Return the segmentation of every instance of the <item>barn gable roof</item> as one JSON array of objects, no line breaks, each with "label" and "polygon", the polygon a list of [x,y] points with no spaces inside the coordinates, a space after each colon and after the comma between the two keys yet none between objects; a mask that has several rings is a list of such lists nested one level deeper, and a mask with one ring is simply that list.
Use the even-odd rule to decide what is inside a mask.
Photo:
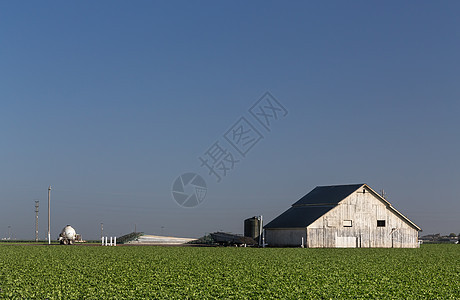
[{"label": "barn gable roof", "polygon": [[319,186],[314,189],[292,205],[293,206],[263,227],[266,228],[291,228],[306,227],[326,213],[338,205],[338,203],[366,184],[350,184],[352,185],[320,186]]},{"label": "barn gable roof", "polygon": [[361,188],[365,188],[381,201],[394,213],[415,229],[420,231],[420,228],[392,206],[387,200],[373,190],[366,184],[352,184],[348,185],[324,186],[317,187],[292,205],[293,206],[263,227],[267,229],[274,228],[305,228],[338,205],[343,200],[356,191]]},{"label": "barn gable roof", "polygon": [[306,195],[292,205],[292,206],[311,205],[318,205],[322,204],[335,205],[364,185],[365,184],[353,184],[349,185],[323,186],[318,186]]},{"label": "barn gable roof", "polygon": [[323,206],[293,206],[286,211],[270,222],[264,227],[265,229],[274,228],[305,228],[337,205],[325,205]]}]

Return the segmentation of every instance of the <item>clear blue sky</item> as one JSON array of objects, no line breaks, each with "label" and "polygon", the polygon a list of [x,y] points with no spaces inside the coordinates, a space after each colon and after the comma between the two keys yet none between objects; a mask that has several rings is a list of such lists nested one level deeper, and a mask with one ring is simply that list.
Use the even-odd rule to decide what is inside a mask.
[{"label": "clear blue sky", "polygon": [[[91,1],[63,2],[3,1],[0,7],[0,237],[6,237],[10,225],[16,238],[34,238],[34,200],[40,200],[40,238],[46,237],[47,187],[52,184],[52,238],[67,224],[71,224],[88,239],[99,238],[101,221],[107,235],[121,235],[137,229],[146,233],[196,237],[217,230],[242,232],[244,219],[261,213],[268,222],[317,185],[366,183],[376,190],[385,189],[389,201],[427,233],[460,233],[460,137],[460,23],[458,2],[405,1],[374,2],[234,1],[164,2]],[[290,111],[222,182],[218,183],[201,168],[198,158],[236,122],[265,91],[269,91]],[[193,209],[180,208],[171,197],[171,187],[175,178],[185,172],[198,172],[207,181],[209,190],[205,202]]]}]

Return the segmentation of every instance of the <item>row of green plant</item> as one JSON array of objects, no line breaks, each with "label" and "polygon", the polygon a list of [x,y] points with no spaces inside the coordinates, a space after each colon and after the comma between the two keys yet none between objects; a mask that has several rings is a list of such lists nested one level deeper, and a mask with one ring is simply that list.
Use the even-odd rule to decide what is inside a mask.
[{"label": "row of green plant", "polygon": [[172,247],[144,246],[126,247],[46,246],[4,245],[0,246],[0,298],[7,299],[167,299],[199,299],[220,298],[253,299],[281,298],[287,299],[458,299],[460,295],[460,252],[458,245],[424,245],[419,249],[303,249],[299,248],[281,249],[270,248]]}]

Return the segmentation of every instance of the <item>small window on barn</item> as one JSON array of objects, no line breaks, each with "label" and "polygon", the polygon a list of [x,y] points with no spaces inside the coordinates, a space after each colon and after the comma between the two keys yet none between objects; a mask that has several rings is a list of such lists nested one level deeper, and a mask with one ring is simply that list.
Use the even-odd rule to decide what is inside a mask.
[{"label": "small window on barn", "polygon": [[343,226],[346,227],[352,227],[352,220],[344,220],[343,222]]},{"label": "small window on barn", "polygon": [[384,220],[377,220],[377,227],[385,227],[386,225],[386,221]]}]

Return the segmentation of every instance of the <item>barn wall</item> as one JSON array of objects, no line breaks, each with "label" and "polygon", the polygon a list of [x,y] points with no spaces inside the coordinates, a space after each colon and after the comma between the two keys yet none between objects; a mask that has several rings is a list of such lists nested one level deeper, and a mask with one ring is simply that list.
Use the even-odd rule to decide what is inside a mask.
[{"label": "barn wall", "polygon": [[[363,247],[404,248],[415,248],[419,247],[418,240],[418,232],[401,218],[392,211],[367,188],[364,194],[362,189],[352,194],[344,200],[336,207],[307,227],[307,245],[314,248],[323,247]],[[377,227],[377,220],[385,220],[385,227]]]},{"label": "barn wall", "polygon": [[295,246],[300,247],[303,238],[305,244],[306,240],[306,228],[301,229],[295,228],[293,229],[265,229],[265,240],[268,245],[277,247],[284,246]]}]

